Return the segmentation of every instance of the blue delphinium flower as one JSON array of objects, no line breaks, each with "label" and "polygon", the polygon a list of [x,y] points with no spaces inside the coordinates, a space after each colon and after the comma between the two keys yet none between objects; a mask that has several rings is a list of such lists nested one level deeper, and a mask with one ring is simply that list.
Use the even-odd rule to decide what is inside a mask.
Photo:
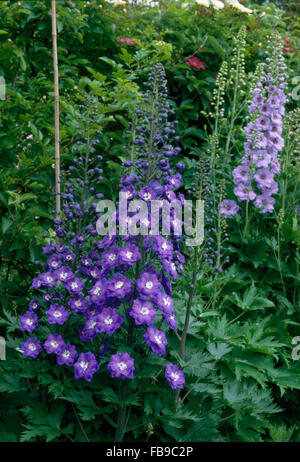
[{"label": "blue delphinium flower", "polygon": [[[281,39],[274,36],[268,45],[266,63],[263,63],[263,68],[260,79],[254,90],[250,110],[251,116],[250,121],[245,128],[246,141],[244,145],[245,153],[241,161],[242,164],[232,171],[235,185],[234,193],[239,201],[254,201],[254,205],[259,208],[260,213],[269,213],[273,211],[275,202],[273,195],[278,192],[278,186],[274,176],[280,172],[280,162],[278,156],[284,145],[284,140],[281,135],[282,131],[282,116],[285,112],[284,107],[286,100],[284,90],[286,86],[284,81],[286,68],[282,52]],[[229,201],[221,203],[223,217],[230,217],[236,214],[238,210],[236,206],[229,207]]]},{"label": "blue delphinium flower", "polygon": [[[83,141],[76,141],[73,150],[75,156],[65,174],[64,182],[62,218],[54,220],[55,229],[60,241],[56,246],[51,240],[42,251],[47,257],[43,272],[33,280],[32,288],[39,293],[38,302],[45,310],[49,333],[43,344],[45,352],[56,355],[58,365],[73,367],[75,378],[90,381],[99,368],[99,361],[107,361],[106,357],[112,354],[107,366],[112,377],[133,378],[134,370],[134,359],[127,353],[114,352],[115,345],[122,343],[129,346],[132,352],[138,344],[147,349],[147,344],[156,355],[165,355],[167,345],[167,331],[178,328],[173,304],[171,278],[177,279],[183,270],[184,257],[180,251],[180,223],[171,209],[170,236],[161,236],[159,232],[149,233],[153,229],[159,228],[162,219],[151,214],[151,200],[164,201],[169,205],[176,199],[184,205],[184,195],[178,191],[182,183],[181,173],[185,164],[179,163],[172,169],[173,160],[181,150],[173,145],[177,140],[175,127],[176,123],[169,120],[175,113],[167,99],[167,88],[163,67],[158,63],[150,73],[148,87],[143,95],[144,101],[137,113],[137,129],[133,144],[133,154],[130,161],[126,160],[123,165],[124,173],[120,181],[120,198],[130,204],[135,198],[142,201],[146,208],[141,212],[129,211],[124,221],[119,203],[110,221],[118,226],[125,226],[128,231],[127,235],[112,235],[108,233],[99,239],[97,226],[103,215],[97,211],[97,201],[104,198],[98,187],[102,179],[102,169],[98,166],[103,157],[97,153],[98,140],[92,143],[92,135],[100,135],[99,129],[92,128],[96,120],[84,119],[78,135]],[[20,321],[30,333],[37,325],[37,314],[32,312],[39,306],[31,301],[30,310]],[[82,343],[94,343],[87,354],[82,352]],[[70,336],[69,326],[75,326],[71,343],[65,343],[63,337],[69,340]],[[97,102],[93,99],[90,112],[97,113]],[[60,334],[51,332],[56,324],[60,325]],[[131,232],[136,227],[142,229],[142,234]],[[34,357],[38,348],[29,354]]]}]

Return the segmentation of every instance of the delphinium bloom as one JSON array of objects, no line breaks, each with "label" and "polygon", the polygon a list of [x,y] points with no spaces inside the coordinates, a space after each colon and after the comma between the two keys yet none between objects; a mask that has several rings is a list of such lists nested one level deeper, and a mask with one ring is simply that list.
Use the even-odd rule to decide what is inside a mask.
[{"label": "delphinium bloom", "polygon": [[54,353],[55,354],[59,354],[62,350],[65,344],[61,335],[57,334],[50,334],[44,343],[44,347],[46,351],[50,354]]},{"label": "delphinium bloom", "polygon": [[112,356],[107,367],[113,377],[121,378],[123,380],[129,378],[133,378],[134,368],[135,370],[134,363],[134,359],[127,353],[117,353]]},{"label": "delphinium bloom", "polygon": [[234,215],[238,212],[240,207],[237,205],[236,201],[232,200],[224,200],[220,205],[220,210],[221,216],[225,217],[226,218],[230,217]]},{"label": "delphinium bloom", "polygon": [[182,389],[184,385],[185,381],[185,377],[183,372],[181,371],[177,365],[171,364],[167,364],[165,372],[165,376],[168,381],[173,389],[177,389],[178,388]]},{"label": "delphinium bloom", "polygon": [[42,350],[41,342],[38,339],[34,338],[29,338],[27,341],[23,342],[22,347],[23,354],[26,358],[27,357],[37,358],[40,353]]},{"label": "delphinium bloom", "polygon": [[149,325],[153,324],[155,316],[156,316],[156,311],[154,308],[152,303],[148,301],[141,299],[136,299],[133,303],[132,308],[129,314],[134,320],[137,325],[142,325],[144,324]]},{"label": "delphinium bloom", "polygon": [[64,345],[60,352],[57,356],[57,362],[59,365],[63,365],[72,366],[75,360],[78,355],[76,349],[74,345],[66,344],[64,344]]},{"label": "delphinium bloom", "polygon": [[[260,213],[268,213],[274,210],[275,199],[273,195],[277,193],[278,187],[275,177],[280,171],[280,160],[278,156],[284,145],[284,140],[281,135],[282,131],[282,117],[284,113],[284,105],[286,98],[284,91],[286,87],[285,80],[286,67],[282,53],[281,39],[277,36],[273,36],[268,42],[266,62],[263,66],[260,78],[254,89],[250,111],[251,116],[248,124],[245,128],[246,141],[244,145],[245,153],[241,161],[242,164],[233,170],[233,177],[235,185],[234,192],[239,201],[254,201],[254,205],[259,208]],[[221,205],[221,212],[224,217],[233,216],[236,212],[232,201],[225,200]]]},{"label": "delphinium bloom", "polygon": [[[102,178],[101,156],[96,149],[100,141],[94,137],[101,134],[97,127],[97,101],[87,99],[87,116],[81,117],[77,139],[73,148],[74,159],[65,174],[61,218],[54,220],[56,234],[60,241],[56,246],[51,240],[45,247],[46,262],[41,272],[33,281],[32,287],[38,294],[37,300],[43,300],[37,313],[46,314],[43,318],[42,341],[46,353],[56,355],[57,365],[73,367],[75,379],[82,378],[90,382],[99,368],[99,361],[106,362],[112,377],[133,378],[134,370],[134,351],[137,345],[151,354],[164,355],[167,351],[167,333],[178,328],[173,304],[171,279],[177,279],[183,270],[184,257],[180,250],[181,237],[180,222],[172,209],[170,215],[170,232],[165,236],[161,236],[159,227],[164,219],[151,213],[153,200],[170,208],[173,199],[184,205],[184,196],[179,192],[182,182],[183,163],[174,161],[181,149],[174,144],[179,140],[175,128],[177,122],[168,120],[176,114],[167,99],[167,83],[162,65],[155,63],[149,77],[141,106],[136,112],[135,129],[130,160],[125,160],[122,166],[123,174],[120,180],[119,203],[109,222],[119,228],[125,227],[125,233],[105,231],[102,212],[98,212],[97,204],[104,196],[99,190]],[[35,328],[37,323],[36,305],[31,304],[30,310],[20,322],[29,332]],[[119,344],[127,345],[131,352],[118,352]],[[122,201],[127,201],[127,217],[122,216]],[[133,208],[135,198],[140,206]],[[59,334],[54,332],[57,324]],[[45,336],[47,324],[49,331]]]},{"label": "delphinium bloom", "polygon": [[144,338],[146,342],[151,348],[154,353],[160,356],[164,355],[166,351],[167,340],[164,332],[160,330],[153,326],[149,326],[144,336]]},{"label": "delphinium bloom", "polygon": [[62,306],[55,304],[51,305],[50,304],[50,309],[46,312],[46,316],[47,314],[49,324],[57,324],[61,325],[65,323],[69,315],[69,312]]},{"label": "delphinium bloom", "polygon": [[82,378],[90,382],[92,379],[94,375],[98,370],[99,369],[99,365],[96,359],[94,354],[90,352],[86,353],[81,353],[78,358],[75,364],[74,365],[74,375],[76,379],[78,379]]},{"label": "delphinium bloom", "polygon": [[37,327],[38,323],[38,318],[37,314],[32,312],[33,311],[27,311],[24,315],[20,317],[20,326],[21,330],[29,332],[31,332]]}]

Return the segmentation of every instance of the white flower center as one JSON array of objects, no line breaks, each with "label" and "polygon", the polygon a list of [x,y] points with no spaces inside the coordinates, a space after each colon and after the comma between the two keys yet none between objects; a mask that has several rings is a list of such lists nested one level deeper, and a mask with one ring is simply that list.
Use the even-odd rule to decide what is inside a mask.
[{"label": "white flower center", "polygon": [[53,281],[53,278],[51,276],[47,276],[47,281],[48,283]]},{"label": "white flower center", "polygon": [[146,307],[142,307],[140,311],[141,314],[143,315],[147,315],[149,313],[149,309]]},{"label": "white flower center", "polygon": [[81,301],[80,300],[76,300],[74,303],[75,306],[77,307],[81,307],[82,305]]},{"label": "white flower center", "polygon": [[31,319],[27,319],[26,322],[27,325],[29,326],[33,325],[33,320]]},{"label": "white flower center", "polygon": [[109,316],[108,316],[104,319],[104,323],[107,325],[111,325],[113,323],[113,319]]},{"label": "white flower center", "polygon": [[155,335],[154,337],[156,341],[158,344],[162,344],[161,337],[160,335]]},{"label": "white flower center", "polygon": [[57,348],[59,346],[58,342],[54,341],[51,341],[50,344],[53,348]]},{"label": "white flower center", "polygon": [[144,197],[145,200],[150,200],[152,196],[151,195],[149,192],[148,193],[144,193],[143,197]]},{"label": "white flower center", "polygon": [[115,285],[115,288],[118,289],[122,288],[124,284],[124,282],[122,281],[117,281]]},{"label": "white flower center", "polygon": [[30,351],[35,351],[36,349],[36,345],[34,343],[30,343],[28,348],[29,348]]},{"label": "white flower center", "polygon": [[62,278],[63,280],[67,278],[68,274],[67,272],[64,272],[60,273],[61,280]]},{"label": "white flower center", "polygon": [[88,368],[89,364],[88,362],[82,361],[80,363],[80,367],[84,370],[86,370]]},{"label": "white flower center", "polygon": [[53,261],[51,265],[53,268],[54,266],[54,268],[58,266],[58,262],[54,261]]},{"label": "white flower center", "polygon": [[72,282],[71,286],[73,290],[74,289],[79,287],[78,286],[77,282]]},{"label": "white flower center", "polygon": [[145,285],[147,289],[152,289],[153,287],[153,282],[151,281],[147,281]]},{"label": "white flower center", "polygon": [[164,242],[161,247],[163,250],[167,250],[168,246],[166,242]]},{"label": "white flower center", "polygon": [[122,371],[128,368],[127,367],[127,366],[125,362],[119,362],[118,365],[119,369]]},{"label": "white flower center", "polygon": [[95,321],[91,321],[89,325],[88,329],[93,329],[96,325],[97,323]]},{"label": "white flower center", "polygon": [[163,297],[163,302],[165,306],[170,306],[170,301],[166,296],[164,299]]},{"label": "white flower center", "polygon": [[56,310],[55,312],[54,310],[53,316],[56,318],[58,318],[62,316],[62,313],[60,311]]},{"label": "white flower center", "polygon": [[173,372],[172,371],[171,376],[175,382],[179,379],[179,374],[175,372]]},{"label": "white flower center", "polygon": [[114,254],[110,254],[108,258],[109,258],[110,261],[115,261],[116,259],[116,255]]},{"label": "white flower center", "polygon": [[133,252],[129,251],[127,251],[126,254],[126,258],[131,259],[133,255]]},{"label": "white flower center", "polygon": [[98,287],[94,289],[94,295],[98,296],[99,295],[101,294],[101,288]]},{"label": "white flower center", "polygon": [[65,350],[62,355],[65,359],[69,358],[70,356],[70,352],[67,350]]}]

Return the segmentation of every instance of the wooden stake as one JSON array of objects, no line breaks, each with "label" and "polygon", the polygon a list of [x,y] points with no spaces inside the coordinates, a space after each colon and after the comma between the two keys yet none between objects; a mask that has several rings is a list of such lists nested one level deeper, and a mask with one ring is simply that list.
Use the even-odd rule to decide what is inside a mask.
[{"label": "wooden stake", "polygon": [[60,138],[59,115],[59,79],[58,68],[57,45],[57,35],[56,12],[56,0],[51,0],[52,20],[52,27],[53,49],[53,57],[54,79],[54,91],[55,113],[55,181],[56,203],[56,219],[60,219],[61,209],[61,203],[60,180]]}]

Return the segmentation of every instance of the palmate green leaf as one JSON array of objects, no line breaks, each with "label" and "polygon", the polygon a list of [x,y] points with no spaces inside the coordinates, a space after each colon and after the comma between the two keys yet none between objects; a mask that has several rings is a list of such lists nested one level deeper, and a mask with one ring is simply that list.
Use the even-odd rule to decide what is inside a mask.
[{"label": "palmate green leaf", "polygon": [[249,384],[242,382],[232,381],[234,382],[226,382],[224,385],[223,392],[224,398],[229,406],[234,409],[241,412],[242,411],[250,410],[252,415],[259,419],[263,419],[265,414],[272,414],[280,412],[281,410],[273,401],[270,390],[261,390],[255,383]]},{"label": "palmate green leaf", "polygon": [[261,296],[262,294],[258,291],[253,282],[252,282],[251,286],[245,291],[242,300],[237,293],[233,292],[233,299],[236,303],[238,307],[245,311],[250,310],[257,310],[262,309],[268,307],[273,307],[275,306],[273,302],[265,297]]},{"label": "palmate green leaf", "polygon": [[66,406],[61,404],[55,404],[49,408],[44,403],[40,403],[29,407],[22,408],[22,411],[29,422],[29,423],[24,424],[25,429],[22,433],[21,437],[21,441],[36,441],[38,437],[41,437],[48,442],[61,436],[71,434],[73,431],[73,423],[69,423],[65,428],[61,428],[62,423],[62,419],[66,409]]},{"label": "palmate green leaf", "polygon": [[88,390],[81,391],[77,390],[70,390],[68,395],[59,397],[60,399],[65,400],[76,405],[79,412],[80,418],[84,421],[89,421],[94,420],[96,416],[102,414],[103,411],[94,401],[92,392]]},{"label": "palmate green leaf", "polygon": [[20,377],[18,374],[9,373],[5,373],[1,372],[0,377],[0,393],[13,393],[18,392],[24,390],[24,386],[21,382]]},{"label": "palmate green leaf", "polygon": [[266,428],[266,423],[259,420],[250,415],[245,415],[247,416],[240,417],[238,424],[236,424],[237,431],[236,432],[237,438],[234,438],[233,441],[256,442],[262,442],[263,440],[262,436],[265,432]]},{"label": "palmate green leaf", "polygon": [[244,378],[252,378],[264,388],[269,380],[268,376],[263,372],[256,368],[252,365],[249,364],[245,361],[237,360],[234,364],[234,369],[236,377],[237,380],[240,381]]},{"label": "palmate green leaf", "polygon": [[209,416],[201,418],[197,421],[192,423],[189,427],[188,431],[181,431],[181,429],[173,426],[172,424],[164,424],[163,427],[164,431],[169,435],[173,437],[175,441],[182,442],[208,442],[221,441],[222,439],[217,428],[217,420],[216,416],[207,415]]},{"label": "palmate green leaf", "polygon": [[73,433],[73,429],[74,427],[73,423],[69,423],[66,427],[62,429],[58,428],[54,428],[47,425],[32,426],[30,425],[23,425],[27,429],[22,432],[20,440],[22,442],[39,441],[39,438],[45,439],[46,442],[49,442],[62,436],[68,435]]},{"label": "palmate green leaf", "polygon": [[270,436],[273,442],[289,442],[291,439],[295,430],[295,426],[288,428],[284,425],[277,425],[279,426],[274,425],[269,428],[269,430]]},{"label": "palmate green leaf", "polygon": [[251,332],[249,330],[246,336],[246,342],[247,347],[261,353],[272,355],[276,355],[275,358],[279,353],[280,349],[286,345],[282,343],[275,340],[273,336],[268,336],[264,337],[264,332],[263,328],[258,328]]},{"label": "palmate green leaf", "polygon": [[207,348],[211,355],[218,360],[222,358],[223,356],[232,351],[232,347],[225,343],[219,342],[214,342],[216,343],[212,343],[208,344]]}]

